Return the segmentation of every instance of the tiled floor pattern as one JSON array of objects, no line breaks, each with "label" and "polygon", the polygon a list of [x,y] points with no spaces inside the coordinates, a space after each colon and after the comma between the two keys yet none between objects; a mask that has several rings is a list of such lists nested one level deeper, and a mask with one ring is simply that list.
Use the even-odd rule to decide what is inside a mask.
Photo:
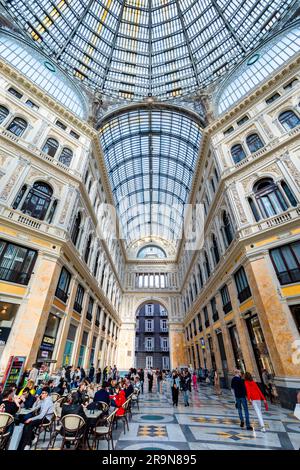
[{"label": "tiled floor pattern", "polygon": [[[216,396],[212,387],[207,385],[201,385],[197,391],[192,391],[189,408],[184,406],[182,394],[179,394],[179,402],[178,407],[173,407],[169,387],[164,383],[162,393],[146,393],[140,396],[140,407],[139,411],[134,406],[132,419],[129,423],[129,429],[124,435],[124,430],[121,425],[114,432],[116,450],[151,450],[157,449],[174,450],[227,450],[231,449],[248,450],[284,449],[295,450],[300,449],[300,422],[293,415],[290,410],[285,410],[279,406],[269,405],[269,411],[264,413],[266,433],[261,432],[253,409],[250,406],[250,416],[254,431],[247,431],[245,428],[241,429],[239,419],[232,395],[229,391],[224,391],[221,397]],[[107,444],[105,440],[99,444],[101,449],[107,449]],[[60,444],[58,439],[55,449]],[[46,445],[41,443],[40,448]]]}]

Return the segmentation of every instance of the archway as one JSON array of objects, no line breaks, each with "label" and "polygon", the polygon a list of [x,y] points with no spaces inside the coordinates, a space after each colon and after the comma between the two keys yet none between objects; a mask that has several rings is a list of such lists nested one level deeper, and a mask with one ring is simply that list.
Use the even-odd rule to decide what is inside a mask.
[{"label": "archway", "polygon": [[135,367],[140,368],[147,369],[151,367],[166,370],[170,369],[170,351],[169,338],[168,315],[167,309],[160,302],[151,300],[140,305],[136,313],[135,351]]}]

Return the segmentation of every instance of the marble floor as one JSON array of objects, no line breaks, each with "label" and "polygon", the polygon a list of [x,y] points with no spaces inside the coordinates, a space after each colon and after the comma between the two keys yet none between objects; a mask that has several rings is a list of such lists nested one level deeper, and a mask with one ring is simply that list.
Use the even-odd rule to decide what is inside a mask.
[{"label": "marble floor", "polygon": [[[132,419],[129,423],[129,430],[124,434],[122,425],[114,431],[115,445],[115,450],[231,450],[235,449],[244,450],[278,450],[282,449],[291,450],[298,450],[300,446],[300,421],[293,417],[293,413],[276,405],[270,405],[269,411],[264,413],[266,432],[262,433],[253,410],[250,406],[250,417],[254,431],[248,431],[240,428],[240,422],[231,392],[225,390],[220,398],[215,395],[213,387],[205,384],[198,386],[198,391],[192,391],[189,408],[184,406],[182,394],[180,392],[178,407],[173,408],[169,387],[164,383],[161,393],[152,392],[140,396],[139,410],[134,406]],[[100,449],[107,449],[107,444],[104,440],[100,445]],[[44,448],[46,443],[42,444],[37,447]]]}]

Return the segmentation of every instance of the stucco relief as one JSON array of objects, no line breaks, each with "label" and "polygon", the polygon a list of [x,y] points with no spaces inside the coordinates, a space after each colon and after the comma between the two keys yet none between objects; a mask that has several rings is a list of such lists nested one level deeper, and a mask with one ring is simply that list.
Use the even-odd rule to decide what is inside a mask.
[{"label": "stucco relief", "polygon": [[39,141],[41,137],[44,133],[45,131],[48,127],[49,126],[47,122],[43,120],[42,124],[39,129],[35,136],[34,137],[32,141],[32,144],[36,145]]},{"label": "stucco relief", "polygon": [[20,175],[28,163],[28,161],[23,158],[22,158],[20,159],[19,159],[18,163],[13,173],[9,179],[0,196],[0,199],[4,201],[7,200],[8,197],[15,185]]},{"label": "stucco relief", "polygon": [[290,153],[286,152],[281,156],[281,161],[283,161],[287,168],[288,168],[291,175],[299,188],[300,188],[300,173],[296,166],[291,159],[289,154]]},{"label": "stucco relief", "polygon": [[64,224],[68,210],[70,206],[71,199],[74,193],[74,189],[71,187],[69,187],[68,190],[67,197],[65,201],[61,215],[59,221],[60,224]]},{"label": "stucco relief", "polygon": [[260,115],[259,117],[258,115],[258,121],[269,139],[271,140],[275,137],[266,121],[263,116],[264,115]]},{"label": "stucco relief", "polygon": [[235,183],[231,183],[229,186],[232,196],[234,200],[235,206],[237,209],[240,220],[242,224],[246,224],[248,221],[247,217],[240,199],[237,188]]},{"label": "stucco relief", "polygon": [[8,156],[9,155],[0,154],[0,168],[2,171],[8,162],[8,160],[10,160],[13,158]]}]

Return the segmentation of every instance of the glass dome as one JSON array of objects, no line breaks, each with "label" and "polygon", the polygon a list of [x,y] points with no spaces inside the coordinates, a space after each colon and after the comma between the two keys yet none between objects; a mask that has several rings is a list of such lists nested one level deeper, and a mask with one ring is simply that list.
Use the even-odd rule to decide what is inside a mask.
[{"label": "glass dome", "polygon": [[149,96],[154,96],[161,100],[171,99],[190,93],[220,77],[229,70],[263,40],[285,15],[294,4],[294,0],[149,0],[10,0],[5,2],[7,11],[12,14],[15,21],[50,56],[76,77],[90,87],[97,88],[105,94],[137,101]]},{"label": "glass dome", "polygon": [[226,78],[224,82],[218,91],[214,100],[217,114],[219,115],[225,112],[247,95],[256,87],[271,76],[274,72],[299,53],[300,49],[300,24],[293,28],[284,32],[281,34],[272,38],[264,47],[258,49],[245,60],[230,76]]},{"label": "glass dome", "polygon": [[51,60],[39,52],[36,48],[29,45],[20,38],[2,31],[0,33],[0,58],[4,60],[15,68],[21,73],[56,100],[80,118],[87,119],[88,109],[85,97],[69,77],[62,72]]},{"label": "glass dome", "polygon": [[144,238],[153,236],[168,240],[175,246],[181,237],[185,205],[188,199],[199,151],[202,134],[201,124],[195,115],[179,108],[168,105],[138,105],[119,110],[106,118],[102,123],[100,130],[100,140],[122,229],[122,236],[126,241],[127,245],[133,242]]}]

